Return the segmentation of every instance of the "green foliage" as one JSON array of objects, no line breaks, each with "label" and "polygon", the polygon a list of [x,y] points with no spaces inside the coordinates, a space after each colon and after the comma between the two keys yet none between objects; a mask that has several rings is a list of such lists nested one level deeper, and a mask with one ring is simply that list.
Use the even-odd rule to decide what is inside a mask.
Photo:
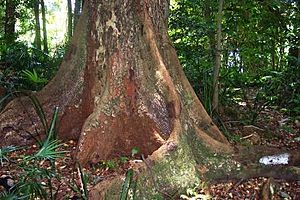
[{"label": "green foliage", "polygon": [[[54,110],[54,113],[51,121],[50,128],[47,121],[46,116],[40,103],[36,97],[37,96],[32,95],[31,92],[23,91],[15,91],[13,92],[12,92],[1,99],[0,100],[0,106],[3,101],[10,96],[16,95],[17,96],[22,95],[27,97],[30,99],[33,106],[36,112],[47,136],[47,140],[48,142],[53,139],[57,139],[56,138],[55,126],[57,122],[58,108],[57,106]],[[38,146],[42,146],[41,135],[41,133],[37,131],[36,132],[37,137],[32,134],[29,131],[28,134],[40,145]]]},{"label": "green foliage", "polygon": [[34,68],[32,71],[28,70],[23,70],[21,71],[21,75],[25,80],[29,82],[29,86],[30,84],[34,85],[31,87],[36,88],[37,91],[40,87],[45,86],[43,85],[49,81],[45,78],[41,78],[40,75],[39,76]]},{"label": "green foliage", "polygon": [[140,152],[139,148],[135,147],[133,149],[132,147],[131,154],[132,158],[133,157],[139,153]]},{"label": "green foliage", "polygon": [[121,156],[120,158],[120,162],[123,164],[124,164],[129,161],[129,158],[125,156]]},{"label": "green foliage", "polygon": [[[53,179],[59,180],[60,176],[57,174],[53,164],[55,160],[63,156],[64,153],[67,153],[64,151],[59,151],[58,149],[62,144],[57,140],[56,140],[54,128],[57,121],[58,111],[58,107],[55,110],[47,136],[39,150],[35,154],[28,156],[24,157],[22,161],[18,166],[23,169],[24,173],[21,176],[21,178],[17,186],[18,194],[24,194],[28,195],[29,199],[36,198],[48,199],[50,193],[50,199],[54,199],[56,191],[53,191],[52,184]],[[41,161],[47,161],[51,163],[52,167],[50,168],[44,168],[40,166]],[[36,180],[42,180],[46,179],[48,183],[44,183],[41,181]],[[46,191],[50,189],[50,192]]]},{"label": "green foliage", "polygon": [[47,141],[45,141],[41,149],[35,154],[32,156],[23,158],[26,160],[34,159],[41,160],[54,160],[60,158],[64,155],[65,151],[58,151],[57,153],[56,149],[57,149],[63,145],[58,140],[54,140],[52,141],[45,142]]},{"label": "green foliage", "polygon": [[103,164],[104,168],[106,168],[110,170],[114,170],[118,167],[118,163],[116,161],[112,160],[108,160],[106,161],[102,161],[102,166]]},{"label": "green foliage", "polygon": [[238,135],[237,135],[230,133],[226,127],[226,126],[223,122],[221,118],[217,115],[216,114],[215,119],[218,123],[219,125],[220,123],[220,127],[219,127],[222,132],[224,135],[228,140],[233,142],[236,143],[236,142],[241,143],[241,137]]},{"label": "green foliage", "polygon": [[18,200],[27,199],[25,198],[21,198],[16,194],[12,192],[9,192],[11,193],[5,191],[5,192],[0,193],[0,199],[3,200]]},{"label": "green foliage", "polygon": [[[15,191],[14,192],[20,197],[18,198],[32,199],[36,198],[45,199],[54,199],[53,196],[55,196],[55,192],[52,187],[52,183],[54,179],[55,179],[59,181],[60,179],[56,173],[51,170],[47,169],[37,169],[38,165],[34,162],[27,166],[23,165],[20,165],[24,171],[23,173],[18,181],[18,183],[15,187]],[[47,183],[43,182],[43,180],[47,180]]]},{"label": "green foliage", "polygon": [[296,118],[300,119],[300,93],[298,93],[298,95],[297,93],[293,99],[290,99],[289,104],[290,102],[291,107],[290,111],[295,114]]},{"label": "green foliage", "polygon": [[127,200],[127,197],[130,186],[130,184],[132,180],[133,174],[133,170],[131,169],[127,171],[126,176],[124,182],[122,186],[120,198],[120,200]]},{"label": "green foliage", "polygon": [[214,36],[216,27],[216,23],[214,21],[214,12],[217,12],[216,2],[212,1],[204,1],[196,0],[192,1],[182,0],[177,0],[175,6],[171,9],[169,21],[169,25],[170,29],[169,33],[173,41],[183,68],[190,82],[206,109],[210,112],[212,93],[212,79],[214,56],[213,54],[214,50]]},{"label": "green foliage", "polygon": [[[62,145],[56,138],[56,133],[55,128],[57,123],[58,113],[58,108],[56,107],[49,127],[43,110],[39,102],[36,97],[26,92],[21,92],[19,91],[14,94],[24,94],[29,97],[34,107],[36,112],[40,119],[44,127],[47,137],[43,142],[40,138],[33,137],[38,142],[40,149],[34,154],[23,157],[21,161],[19,162],[18,167],[22,169],[23,173],[19,175],[19,179],[18,183],[15,187],[14,192],[18,197],[18,199],[22,198],[31,199],[37,198],[46,199],[55,199],[56,192],[52,186],[53,179],[60,181],[60,176],[56,172],[54,165],[54,161],[64,155],[65,151],[58,150]],[[6,160],[8,160],[5,155],[9,152],[17,150],[17,149],[12,147],[2,148],[2,157]],[[45,162],[49,162],[53,167],[49,168],[40,164]],[[42,181],[47,179],[46,183]],[[6,196],[3,193],[2,196]],[[33,136],[32,134],[29,135]]]},{"label": "green foliage", "polygon": [[84,199],[88,199],[88,191],[87,187],[88,179],[87,175],[83,172],[82,166],[79,164],[78,170],[79,168],[80,179],[82,184],[83,196]]},{"label": "green foliage", "polygon": [[64,53],[64,44],[62,47],[58,47],[53,54],[46,54],[42,51],[28,45],[23,42],[18,41],[14,43],[9,45],[0,43],[0,68],[4,68],[0,72],[0,86],[4,87],[9,91],[21,89],[35,90],[39,90],[53,77],[56,72],[61,61]]},{"label": "green foliage", "polygon": [[122,186],[120,194],[120,200],[133,200],[135,199],[136,189],[136,180],[134,180],[133,175],[133,170],[131,169],[129,169],[126,173],[125,179]]},{"label": "green foliage", "polygon": [[297,137],[293,139],[295,140],[293,141],[300,142],[300,137]]},{"label": "green foliage", "polygon": [[[58,108],[55,108],[52,119],[49,127],[44,112],[38,101],[34,96],[24,93],[30,98],[39,117],[45,129],[47,136],[45,140],[37,140],[40,148],[34,153],[30,155],[22,157],[19,160],[18,167],[22,173],[18,175],[18,182],[13,188],[13,192],[4,192],[0,194],[1,199],[42,199],[49,200],[47,199],[55,200],[57,195],[58,189],[53,187],[53,181],[60,182],[61,178],[59,173],[56,171],[54,163],[56,159],[61,158],[67,152],[59,149],[62,145],[56,137],[56,127],[58,115]],[[78,173],[80,181],[80,189],[74,191],[80,194],[80,198],[87,199],[88,194],[87,185],[88,180],[79,164]],[[0,154],[1,164],[9,160],[7,154],[14,151],[19,150],[19,148],[10,146],[9,147],[0,148]],[[73,190],[77,187],[71,184],[69,185]]]},{"label": "green foliage", "polygon": [[[53,163],[58,157],[62,156],[64,152],[56,149],[61,145],[56,142],[54,146],[52,141],[47,144],[53,147],[44,146],[43,148],[47,149],[47,151],[43,151],[40,149],[37,153],[25,157],[19,162],[18,167],[22,169],[23,173],[19,174],[18,183],[14,187],[14,193],[13,195],[19,197],[16,199],[23,199],[21,198],[29,199],[33,199],[37,198],[44,199],[54,199],[57,192],[53,187],[53,180],[60,181],[60,175],[56,171],[54,167],[49,168],[49,167],[41,165],[41,161]],[[12,194],[6,193],[4,194],[0,194],[4,197],[8,198]]]},{"label": "green foliage", "polygon": [[[299,45],[299,36],[295,27],[299,27],[299,5],[290,1],[284,1],[276,0],[271,2],[259,1],[245,1],[231,0],[224,3],[222,26],[222,66],[220,72],[220,100],[222,106],[232,106],[241,105],[248,114],[244,115],[250,123],[254,123],[260,112],[267,106],[287,107],[290,115],[299,116],[299,103],[298,99],[300,74],[298,53]],[[215,46],[217,1],[199,0],[176,0],[171,10],[169,25],[170,29],[169,33],[173,41],[184,70],[190,82],[206,109],[210,114],[212,93],[212,77],[215,55]]]},{"label": "green foliage", "polygon": [[16,151],[20,149],[19,147],[11,146],[7,146],[0,148],[0,163],[2,167],[4,163],[5,162],[9,162],[9,159],[7,155],[12,152]]},{"label": "green foliage", "polygon": [[80,163],[77,163],[77,169],[80,182],[79,180],[79,184],[74,177],[71,183],[68,184],[69,186],[81,199],[86,200],[88,199],[88,188],[87,190],[88,177],[86,173],[85,174]]},{"label": "green foliage", "polygon": [[121,156],[119,159],[115,159],[105,160],[100,161],[99,163],[93,166],[93,167],[97,168],[101,168],[107,170],[116,170],[118,167],[123,165],[129,161],[129,158],[125,156]]},{"label": "green foliage", "polygon": [[165,198],[160,194],[155,194],[153,198],[155,200],[164,200]]},{"label": "green foliage", "polygon": [[[14,0],[10,2],[14,3],[14,15],[15,19],[13,19],[16,23],[15,33],[8,36],[4,34],[5,24],[4,22],[0,27],[0,86],[4,87],[8,92],[12,91],[12,88],[16,90],[22,89],[35,90],[40,90],[53,76],[56,72],[64,54],[66,45],[63,41],[59,45],[55,46],[55,39],[58,35],[53,35],[54,33],[52,29],[48,25],[48,38],[52,40],[48,40],[49,48],[49,54],[34,47],[34,36],[35,18],[33,10],[35,0]],[[47,10],[47,24],[53,24],[53,13],[57,12],[58,4],[57,2],[46,2],[49,6]],[[7,2],[3,1],[3,5],[0,9],[0,17],[1,21],[6,22],[5,15],[5,5]],[[56,31],[55,34],[59,34]],[[32,76],[36,74],[37,76]]]}]

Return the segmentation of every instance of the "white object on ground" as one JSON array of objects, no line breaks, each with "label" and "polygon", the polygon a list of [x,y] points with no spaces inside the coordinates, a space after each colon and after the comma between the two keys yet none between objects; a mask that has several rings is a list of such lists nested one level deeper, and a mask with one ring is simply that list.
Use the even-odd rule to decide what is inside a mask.
[{"label": "white object on ground", "polygon": [[281,154],[269,156],[265,156],[259,159],[259,163],[266,165],[287,165],[289,160],[289,156],[291,156],[287,153],[283,153],[285,154]]}]

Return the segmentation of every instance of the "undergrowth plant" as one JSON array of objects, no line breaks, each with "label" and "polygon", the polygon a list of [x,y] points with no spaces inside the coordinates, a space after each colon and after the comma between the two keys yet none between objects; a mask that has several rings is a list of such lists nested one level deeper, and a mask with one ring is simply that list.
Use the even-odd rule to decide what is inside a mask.
[{"label": "undergrowth plant", "polygon": [[79,183],[75,180],[77,180],[76,176],[75,178],[73,173],[73,177],[71,181],[71,182],[68,183],[68,186],[76,193],[78,198],[84,200],[88,200],[88,190],[87,186],[88,182],[88,177],[86,173],[84,173],[83,169],[79,162],[77,162],[77,174],[79,178]]},{"label": "undergrowth plant", "polygon": [[46,78],[41,77],[41,75],[37,73],[37,72],[34,68],[32,71],[27,69],[21,71],[21,75],[28,83],[28,85],[31,85],[34,90],[38,90],[42,88],[48,81]]},{"label": "undergrowth plant", "polygon": [[[24,91],[13,91],[5,96],[1,99],[0,100],[0,104],[10,97],[10,96],[14,96],[19,97],[24,96],[29,98],[36,113],[47,136],[51,135],[51,137],[56,137],[56,134],[54,134],[55,129],[54,129],[56,124],[58,111],[58,107],[57,109],[56,107],[53,115],[52,120],[56,120],[55,121],[51,121],[51,126],[49,127],[46,117],[45,113],[39,101],[36,96],[32,95],[32,92]],[[42,137],[42,133],[36,130],[34,135],[30,132],[27,132],[30,136],[33,139],[37,142],[39,146],[43,145]],[[23,105],[21,98],[20,101],[26,111],[27,111],[26,107],[27,106]],[[28,114],[30,119],[33,117],[29,112]]]},{"label": "undergrowth plant", "polygon": [[134,181],[133,174],[133,169],[129,169],[126,173],[125,179],[122,186],[120,193],[120,200],[135,200],[136,190],[137,183],[135,179]]},{"label": "undergrowth plant", "polygon": [[64,55],[66,48],[66,43],[63,43],[57,46],[52,48],[48,54],[38,49],[24,41],[16,41],[10,44],[3,43],[3,40],[0,40],[0,87],[4,87],[8,92],[12,88],[19,90],[21,89],[34,90],[38,90],[42,88],[56,73]]},{"label": "undergrowth plant", "polygon": [[41,143],[37,151],[31,155],[23,156],[20,160],[17,167],[21,169],[22,173],[18,175],[18,181],[16,185],[12,188],[12,193],[2,193],[0,197],[3,198],[7,198],[12,196],[17,198],[11,198],[14,199],[36,199],[36,198],[48,200],[48,199],[55,200],[58,190],[53,187],[53,181],[55,180],[59,181],[61,179],[55,168],[54,164],[55,160],[62,157],[66,152],[58,149],[63,145],[60,141],[56,139],[56,134],[55,127],[57,122],[58,112],[58,108],[55,108],[54,112],[49,129],[47,131],[47,137],[44,141],[40,141]]},{"label": "undergrowth plant", "polygon": [[0,164],[2,168],[4,164],[4,162],[10,162],[9,159],[8,154],[15,151],[19,150],[21,148],[14,146],[7,146],[0,148]]},{"label": "undergrowth plant", "polygon": [[[37,144],[38,148],[35,152],[30,155],[22,156],[19,159],[18,167],[22,173],[17,175],[18,181],[11,190],[0,193],[0,199],[15,200],[13,199],[23,200],[39,199],[50,200],[56,200],[60,185],[55,186],[53,181],[61,183],[61,174],[56,170],[55,161],[63,157],[68,152],[60,149],[63,145],[61,141],[57,139],[57,128],[56,128],[58,117],[59,108],[55,107],[50,124],[47,121],[43,108],[37,98],[29,92],[23,91],[16,91],[6,95],[2,100],[1,98],[0,103],[11,95],[21,96],[22,95],[28,97],[30,100],[43,128],[46,137],[43,140],[43,132],[38,131],[36,128],[36,134],[28,133]],[[68,185],[76,194],[77,197],[84,200],[88,200],[88,190],[87,185],[88,181],[88,177],[84,172],[80,164],[76,163],[78,177],[74,177]],[[9,162],[9,153],[21,149],[20,147],[10,146],[0,148],[0,163],[2,166],[5,162]]]},{"label": "undergrowth plant", "polygon": [[139,148],[135,147],[133,147],[131,151],[131,156],[133,157],[139,153],[140,152]]}]

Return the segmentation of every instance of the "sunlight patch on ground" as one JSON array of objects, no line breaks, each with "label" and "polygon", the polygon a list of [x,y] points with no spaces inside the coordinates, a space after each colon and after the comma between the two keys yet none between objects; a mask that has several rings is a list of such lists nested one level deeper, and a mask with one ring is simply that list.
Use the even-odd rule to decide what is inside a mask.
[{"label": "sunlight patch on ground", "polygon": [[287,165],[289,160],[289,156],[291,156],[287,153],[283,153],[285,154],[281,154],[269,156],[265,156],[261,158],[260,157],[259,163],[266,165],[278,165],[282,164],[283,165]]}]

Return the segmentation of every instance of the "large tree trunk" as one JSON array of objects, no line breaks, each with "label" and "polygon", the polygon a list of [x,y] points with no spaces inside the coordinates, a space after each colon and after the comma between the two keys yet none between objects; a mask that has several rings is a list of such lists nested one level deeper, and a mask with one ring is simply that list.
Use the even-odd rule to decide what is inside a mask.
[{"label": "large tree trunk", "polygon": [[[114,2],[102,3],[97,7],[90,8],[92,23],[88,26],[87,41],[87,55],[85,77],[86,82],[83,91],[88,93],[82,104],[86,103],[91,113],[85,121],[81,131],[79,146],[78,159],[83,163],[90,161],[96,162],[100,160],[121,155],[128,155],[133,147],[138,147],[144,155],[149,155],[169,140],[172,141],[183,132],[183,126],[201,132],[205,132],[216,141],[227,144],[227,140],[213,123],[203,108],[186,79],[179,64],[175,51],[168,37],[166,24],[167,12],[169,5],[167,1],[158,2],[136,1],[131,3],[126,2],[122,3]],[[225,150],[230,151],[229,147]]]},{"label": "large tree trunk", "polygon": [[[60,137],[79,138],[77,157],[82,164],[95,163],[100,160],[130,154],[133,147],[138,147],[140,151],[146,158],[139,174],[138,187],[138,196],[150,199],[157,193],[169,194],[177,188],[184,188],[199,182],[199,178],[214,180],[228,177],[243,178],[259,174],[276,175],[288,174],[285,170],[279,172],[274,169],[275,174],[270,174],[270,168],[258,168],[257,157],[260,153],[248,155],[246,161],[239,161],[245,156],[244,151],[234,157],[233,151],[227,140],[212,121],[201,104],[187,80],[177,58],[176,53],[168,36],[166,22],[169,4],[167,1],[137,0],[133,1],[121,0],[100,1],[92,0],[85,2],[85,7],[74,35],[70,49],[66,56],[56,77],[37,95],[48,114],[54,106],[59,106],[61,111],[60,120]],[[1,139],[8,141],[12,136],[17,134],[23,141],[26,134],[22,130],[30,128],[32,123],[28,121],[26,112],[19,112],[23,108],[18,101],[13,101],[3,110],[0,120]],[[104,199],[100,197],[107,190],[108,199],[115,199],[114,194],[119,194],[120,181],[119,176],[106,185],[100,184],[91,193],[91,199]],[[293,178],[300,178],[295,175],[289,171]],[[23,105],[28,100],[22,99]]]}]

